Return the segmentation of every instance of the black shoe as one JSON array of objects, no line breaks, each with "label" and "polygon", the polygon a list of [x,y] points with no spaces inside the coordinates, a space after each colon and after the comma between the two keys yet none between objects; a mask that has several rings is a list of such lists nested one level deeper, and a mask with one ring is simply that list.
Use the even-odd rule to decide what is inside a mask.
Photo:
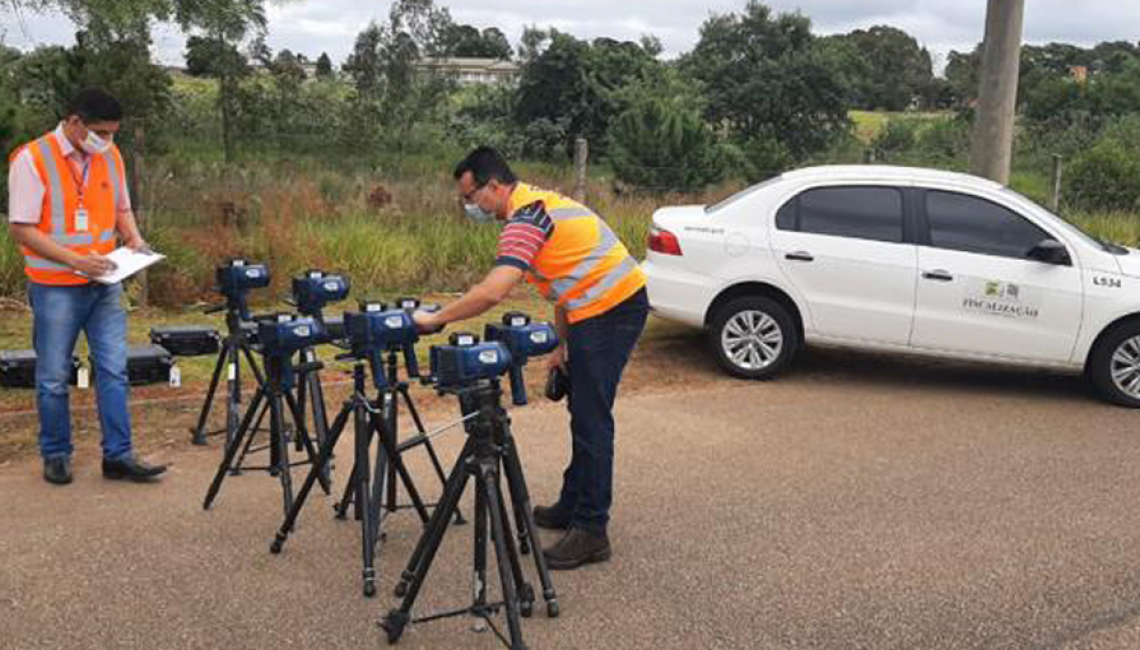
[{"label": "black shoe", "polygon": [[166,465],[150,465],[133,457],[128,457],[120,460],[112,460],[104,459],[102,465],[103,478],[114,480],[128,480],[136,482],[146,482],[166,472]]},{"label": "black shoe", "polygon": [[562,570],[573,569],[586,564],[609,560],[611,556],[611,549],[608,538],[604,533],[600,535],[577,528],[571,528],[555,545],[543,551],[549,570]]},{"label": "black shoe", "polygon": [[72,474],[70,464],[70,459],[65,457],[44,459],[44,477],[47,482],[58,485],[65,485],[72,482]]},{"label": "black shoe", "polygon": [[571,513],[563,509],[557,505],[552,506],[534,506],[533,513],[536,525],[541,528],[555,530],[564,530],[570,527]]}]

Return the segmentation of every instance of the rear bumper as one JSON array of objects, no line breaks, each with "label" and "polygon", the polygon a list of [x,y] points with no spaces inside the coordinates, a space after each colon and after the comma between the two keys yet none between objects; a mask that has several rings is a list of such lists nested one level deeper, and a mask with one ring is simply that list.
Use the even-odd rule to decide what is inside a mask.
[{"label": "rear bumper", "polygon": [[699,328],[704,326],[704,318],[713,296],[713,290],[710,286],[709,278],[654,263],[648,259],[642,266],[647,276],[647,283],[650,306],[655,315]]}]

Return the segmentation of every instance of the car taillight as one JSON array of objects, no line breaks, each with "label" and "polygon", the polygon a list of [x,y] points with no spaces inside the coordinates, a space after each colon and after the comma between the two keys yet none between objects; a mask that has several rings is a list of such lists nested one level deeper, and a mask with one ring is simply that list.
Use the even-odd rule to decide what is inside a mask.
[{"label": "car taillight", "polygon": [[682,252],[681,247],[677,238],[674,234],[667,230],[653,226],[650,231],[648,241],[648,247],[652,251],[664,254],[681,256]]}]

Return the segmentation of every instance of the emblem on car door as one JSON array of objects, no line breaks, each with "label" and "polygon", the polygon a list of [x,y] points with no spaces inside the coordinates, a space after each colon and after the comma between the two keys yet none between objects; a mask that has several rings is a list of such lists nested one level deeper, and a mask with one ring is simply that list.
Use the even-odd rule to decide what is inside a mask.
[{"label": "emblem on car door", "polygon": [[1122,288],[1122,281],[1118,278],[1106,276],[1093,276],[1093,284],[1096,286],[1110,288]]}]

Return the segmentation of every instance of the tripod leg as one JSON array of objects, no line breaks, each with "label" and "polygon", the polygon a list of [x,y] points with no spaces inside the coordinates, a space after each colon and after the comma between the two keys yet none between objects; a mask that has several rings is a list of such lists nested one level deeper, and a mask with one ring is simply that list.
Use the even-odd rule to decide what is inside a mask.
[{"label": "tripod leg", "polygon": [[[313,372],[310,390],[311,403],[313,418],[313,430],[315,434],[318,446],[322,445],[329,434],[329,425],[322,385],[318,374]],[[323,469],[324,484],[331,485],[333,463],[329,462]],[[330,492],[326,488],[326,493]]]},{"label": "tripod leg", "polygon": [[[449,524],[451,514],[458,504],[466,485],[469,475],[466,465],[467,454],[462,454],[449,478],[442,498],[418,543],[409,566],[396,589],[396,595],[403,598],[398,609],[390,610],[380,624],[386,632],[389,644],[393,644],[399,639],[410,620],[410,613]],[[464,452],[469,451],[465,445]]]},{"label": "tripod leg", "polygon": [[535,596],[533,588],[525,579],[514,538],[510,534],[511,527],[507,517],[507,510],[501,484],[501,476],[497,474],[495,478],[495,495],[498,500],[497,506],[503,520],[503,527],[505,534],[503,539],[510,562],[511,573],[516,587],[519,605],[520,615],[528,618],[532,615]]},{"label": "tripod leg", "polygon": [[[317,448],[308,434],[304,421],[303,405],[297,403],[291,394],[285,393],[285,401],[294,420],[296,433],[296,439],[301,450],[306,451],[310,463],[315,463],[318,455]],[[318,477],[323,491],[327,494],[331,494],[331,486],[327,474],[327,468],[322,466],[322,471]]]},{"label": "tripod leg", "polygon": [[417,571],[422,564],[430,537],[428,531],[433,530],[439,520],[443,520],[445,526],[450,516],[447,505],[450,499],[454,501],[450,508],[457,508],[463,484],[466,480],[466,472],[465,465],[473,449],[473,439],[468,438],[449,476],[439,502],[433,511],[424,533],[419,539],[399,582],[393,593],[398,597],[404,596]]},{"label": "tripod leg", "polygon": [[196,445],[207,445],[206,435],[204,430],[213,402],[222,372],[230,353],[228,338],[226,345],[219,354],[215,368],[210,382],[205,400],[200,411],[196,426],[192,430],[192,443]]},{"label": "tripod leg", "polygon": [[268,402],[264,401],[265,393],[263,389],[259,387],[255,394],[250,406],[249,410],[257,413],[256,418],[249,430],[249,435],[243,448],[230,470],[230,475],[240,475],[246,458],[250,450],[258,432],[263,430],[262,425],[265,416],[268,412],[269,407]]},{"label": "tripod leg", "polygon": [[403,461],[396,445],[395,436],[387,434],[373,414],[373,425],[378,431],[382,447],[393,469],[403,483],[411,501],[422,521],[426,524],[429,520],[429,515],[420,495]]},{"label": "tripod leg", "polygon": [[236,427],[238,415],[241,409],[241,356],[238,349],[231,348],[229,361],[227,365],[227,398],[226,421],[226,436],[227,442],[236,435]]},{"label": "tripod leg", "polygon": [[270,415],[270,436],[272,451],[271,465],[276,467],[282,487],[283,503],[283,510],[287,516],[293,504],[292,484],[288,453],[288,440],[284,428],[284,409],[282,392],[274,389],[269,397]]},{"label": "tripod leg", "polygon": [[375,592],[375,574],[373,560],[375,540],[371,537],[373,528],[372,523],[372,514],[370,489],[371,477],[369,453],[371,445],[372,432],[366,414],[365,406],[358,402],[353,410],[354,426],[354,449],[355,463],[354,500],[357,517],[362,523],[363,588],[365,597],[371,597]]},{"label": "tripod leg", "polygon": [[517,447],[509,429],[504,427],[501,444],[503,451],[503,466],[506,476],[512,502],[515,506],[521,546],[524,541],[530,543],[534,550],[533,554],[537,571],[543,591],[543,597],[547,604],[548,617],[557,617],[560,611],[557,596],[543,552],[539,546],[535,533],[537,529],[533,514],[530,498]]},{"label": "tripod leg", "polygon": [[255,430],[248,428],[255,414],[255,408],[258,404],[261,393],[259,392],[255,400],[232,439],[228,440],[225,453],[214,478],[207,492],[203,505],[203,509],[209,509],[219,490],[226,474],[235,458],[238,448],[242,446],[242,438],[247,434],[252,440]]},{"label": "tripod leg", "polygon": [[354,502],[355,486],[358,479],[358,469],[354,463],[344,490],[342,497],[334,508],[336,518],[341,520],[346,519],[346,515],[349,505]]},{"label": "tripod leg", "polygon": [[333,429],[321,448],[318,456],[300,489],[293,504],[275,537],[270,548],[271,552],[275,554],[280,553],[289,533],[293,530],[295,522],[305,502],[323,467],[330,460],[334,448],[351,411],[347,406],[340,412],[334,422]]},{"label": "tripod leg", "polygon": [[[291,392],[288,397],[292,403],[293,415],[296,424],[294,440],[297,452],[303,451],[302,436],[307,434],[306,407],[309,382],[309,373],[307,370],[300,373],[297,383],[295,399]],[[306,354],[303,350],[299,354],[302,364],[306,359]]]},{"label": "tripod leg", "polygon": [[474,631],[484,631],[489,614],[486,609],[487,601],[487,529],[488,523],[487,518],[488,500],[481,474],[476,480],[474,511],[474,522],[473,539],[474,543],[473,556],[474,601],[471,610],[473,615],[477,617],[473,625]]},{"label": "tripod leg", "polygon": [[525,645],[522,637],[518,597],[516,591],[515,577],[512,572],[512,562],[517,564],[517,557],[510,557],[507,546],[508,529],[505,519],[505,512],[498,506],[502,501],[502,496],[498,488],[497,472],[483,470],[481,478],[481,485],[489,512],[492,539],[495,546],[498,569],[501,583],[512,650],[525,650]]}]

